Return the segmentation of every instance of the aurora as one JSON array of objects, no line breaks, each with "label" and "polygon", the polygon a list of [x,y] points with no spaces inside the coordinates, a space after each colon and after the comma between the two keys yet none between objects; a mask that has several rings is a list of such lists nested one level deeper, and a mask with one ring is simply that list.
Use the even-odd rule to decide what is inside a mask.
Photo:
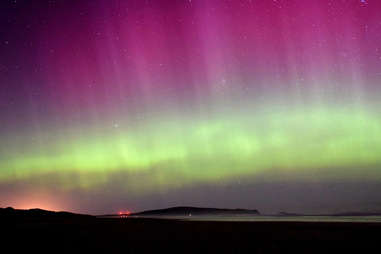
[{"label": "aurora", "polygon": [[[266,204],[259,196],[271,195],[268,190],[253,194],[256,185],[285,183],[296,186],[312,183],[324,185],[331,183],[368,185],[381,182],[381,47],[380,4],[376,1],[260,1],[97,1],[58,1],[54,4],[43,1],[35,6],[35,12],[28,11],[32,4],[26,2],[2,4],[8,13],[2,18],[13,25],[12,29],[2,25],[0,76],[0,115],[2,120],[0,138],[0,195],[2,202],[28,207],[25,192],[38,197],[56,195],[59,208],[95,212],[108,212],[126,201],[132,209],[162,206],[178,202],[205,203],[226,192],[227,186],[244,190],[229,193],[229,201],[217,203],[228,207],[238,205],[274,212],[279,206]],[[355,190],[351,189],[342,200],[349,207],[360,203],[367,208],[376,202],[367,191],[352,203],[347,201]],[[284,206],[295,210],[314,209],[291,203],[295,193],[291,193],[282,200]],[[322,211],[338,209],[329,205],[341,201],[327,196],[310,201],[328,204]],[[96,193],[104,193],[107,197],[95,198],[91,205],[77,206],[87,198],[94,197]],[[165,198],[169,193],[181,193],[170,201]],[[220,190],[208,197],[207,188]],[[196,188],[201,193],[189,198]],[[17,23],[10,17],[22,17]],[[73,193],[78,193],[82,200],[77,199]],[[110,190],[118,189],[114,195]]]}]

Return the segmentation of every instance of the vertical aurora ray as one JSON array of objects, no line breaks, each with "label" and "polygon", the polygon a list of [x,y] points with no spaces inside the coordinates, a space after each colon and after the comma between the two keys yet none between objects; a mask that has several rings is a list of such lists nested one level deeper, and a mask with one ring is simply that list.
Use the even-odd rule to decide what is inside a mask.
[{"label": "vertical aurora ray", "polygon": [[[28,61],[39,67],[34,72],[25,67],[22,75],[10,75],[1,79],[18,86],[13,88],[3,85],[1,118],[4,122],[0,136],[0,185],[31,183],[40,191],[47,192],[53,188],[49,180],[53,181],[55,190],[61,193],[70,193],[77,190],[87,193],[109,188],[120,174],[119,195],[132,195],[141,199],[172,190],[180,190],[203,184],[215,186],[233,183],[239,179],[306,182],[353,181],[381,181],[381,91],[380,87],[381,49],[380,3],[376,1],[243,1],[100,1],[58,2],[56,6],[41,5],[36,7],[47,22],[37,24],[29,40],[34,53]],[[4,195],[3,199],[14,203],[17,198]],[[24,56],[20,55],[13,62],[21,62]]]}]

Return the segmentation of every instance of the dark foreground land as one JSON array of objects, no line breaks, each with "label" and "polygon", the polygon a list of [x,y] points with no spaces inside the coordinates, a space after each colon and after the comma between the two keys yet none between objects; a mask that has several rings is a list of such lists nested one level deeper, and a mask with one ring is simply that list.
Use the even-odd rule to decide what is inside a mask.
[{"label": "dark foreground land", "polygon": [[0,214],[1,235],[1,246],[3,250],[8,249],[15,253],[22,251],[28,251],[28,253],[63,253],[95,252],[114,253],[235,253],[366,253],[381,253],[381,223],[329,223],[297,222],[224,222],[190,221],[140,218],[129,218],[117,219],[97,218],[90,216],[76,216],[69,213],[37,215],[41,213],[37,211],[34,215],[22,214],[14,215]]}]

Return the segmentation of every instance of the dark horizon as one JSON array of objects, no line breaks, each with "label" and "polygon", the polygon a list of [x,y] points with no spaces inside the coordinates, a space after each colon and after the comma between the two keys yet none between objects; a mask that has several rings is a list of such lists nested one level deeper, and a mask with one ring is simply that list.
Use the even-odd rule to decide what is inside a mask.
[{"label": "dark horizon", "polygon": [[[42,206],[24,207],[20,207],[10,204],[0,203],[0,207],[12,207],[18,209],[24,209],[37,208],[56,211],[65,211],[95,215],[110,214],[115,214],[120,211],[127,210],[134,212],[180,206],[209,207],[233,209],[237,208],[248,209],[257,209],[263,214],[275,214],[282,212],[309,214],[330,214],[346,212],[376,212],[381,210],[381,204],[377,202],[377,191],[379,187],[378,182],[372,184],[368,184],[365,189],[362,183],[342,184],[344,183],[332,183],[309,185],[304,184],[298,185],[293,183],[288,185],[284,183],[276,184],[271,184],[265,183],[255,186],[248,186],[246,191],[252,193],[257,189],[257,195],[252,195],[251,204],[249,207],[247,200],[232,200],[237,196],[237,191],[241,191],[243,188],[237,190],[224,186],[219,190],[208,186],[203,188],[199,187],[198,191],[190,191],[166,193],[165,196],[170,200],[174,200],[170,203],[161,200],[154,202],[154,199],[142,200],[124,200],[117,202],[110,198],[110,202],[99,202],[95,203],[90,200],[83,199],[80,192],[76,195],[70,196],[71,200],[77,197],[78,201],[73,200],[73,204],[83,202],[82,207],[90,207],[88,210],[75,207],[50,208]],[[201,198],[206,193],[210,194],[207,196],[212,200],[200,202]],[[311,200],[311,193],[321,193],[320,202],[318,196]],[[293,203],[289,199],[290,193],[295,196]],[[101,209],[91,209],[92,206],[99,206],[104,207]],[[332,203],[323,200],[327,197],[331,197]],[[352,196],[344,199],[346,193],[352,193]],[[272,196],[265,195],[271,191],[267,188],[271,188]],[[181,202],[182,197],[190,202]],[[14,188],[12,193],[17,193]],[[359,201],[353,203],[353,199]],[[49,202],[53,204],[53,199]],[[94,193],[95,196],[100,193]],[[228,203],[233,205],[226,205]]]}]

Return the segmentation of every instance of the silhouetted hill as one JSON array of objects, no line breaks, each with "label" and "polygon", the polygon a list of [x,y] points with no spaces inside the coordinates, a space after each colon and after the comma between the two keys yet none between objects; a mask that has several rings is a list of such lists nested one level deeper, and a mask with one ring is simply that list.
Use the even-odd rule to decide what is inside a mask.
[{"label": "silhouetted hill", "polygon": [[150,210],[132,214],[132,215],[147,216],[163,216],[167,215],[176,216],[203,215],[258,215],[260,214],[258,210],[236,209],[227,209],[211,208],[189,207],[172,207],[170,208],[154,210]]},{"label": "silhouetted hill", "polygon": [[15,219],[77,219],[94,218],[94,217],[90,215],[78,214],[68,212],[60,211],[58,212],[45,210],[36,208],[34,209],[26,209],[28,210],[20,209],[15,209],[11,207],[6,207],[8,208],[0,208],[0,219],[4,219],[5,218],[10,219],[14,218]]}]

